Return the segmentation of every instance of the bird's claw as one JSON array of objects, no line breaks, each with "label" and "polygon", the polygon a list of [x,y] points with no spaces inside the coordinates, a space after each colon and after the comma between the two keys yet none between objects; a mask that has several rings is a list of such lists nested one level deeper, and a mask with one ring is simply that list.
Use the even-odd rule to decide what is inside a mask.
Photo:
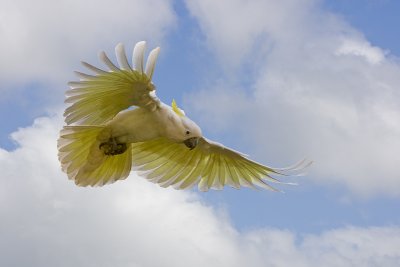
[{"label": "bird's claw", "polygon": [[115,138],[111,138],[106,142],[104,142],[99,145],[99,149],[103,151],[105,155],[109,155],[113,156],[114,155],[118,155],[124,153],[127,149],[127,144],[125,143],[118,143]]}]

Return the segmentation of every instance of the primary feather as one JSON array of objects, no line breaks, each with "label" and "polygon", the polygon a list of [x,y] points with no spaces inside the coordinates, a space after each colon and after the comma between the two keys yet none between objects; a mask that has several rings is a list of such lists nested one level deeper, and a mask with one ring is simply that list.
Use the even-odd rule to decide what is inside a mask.
[{"label": "primary feather", "polygon": [[199,190],[220,189],[227,185],[235,188],[246,187],[277,190],[268,183],[283,183],[272,176],[281,176],[296,174],[309,165],[307,160],[288,168],[279,169],[266,166],[249,159],[246,155],[205,138],[196,124],[187,117],[174,100],[171,106],[164,104],[157,98],[152,78],[160,48],[156,48],[151,51],[144,66],[145,42],[138,42],[133,49],[132,65],[129,64],[123,44],[118,44],[115,49],[119,67],[114,64],[103,51],[99,57],[109,70],[103,70],[83,61],[83,65],[94,74],[77,73],[81,80],[68,83],[71,87],[66,93],[66,103],[71,104],[64,112],[66,126],[61,130],[58,142],[59,158],[63,170],[77,185],[84,186],[102,185],[126,178],[133,169],[150,181],[157,183],[164,187],[171,186],[178,189],[186,189],[198,185]]}]

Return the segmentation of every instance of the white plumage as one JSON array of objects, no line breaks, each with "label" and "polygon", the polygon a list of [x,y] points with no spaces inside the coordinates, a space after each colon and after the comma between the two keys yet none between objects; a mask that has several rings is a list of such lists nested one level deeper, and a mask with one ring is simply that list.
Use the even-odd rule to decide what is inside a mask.
[{"label": "white plumage", "polygon": [[282,183],[272,176],[295,174],[310,164],[304,160],[294,166],[284,169],[271,168],[251,160],[245,155],[203,137],[201,129],[179,109],[174,100],[171,106],[162,103],[155,94],[155,85],[151,82],[160,48],[156,48],[151,51],[144,66],[144,56],[146,43],[143,41],[136,44],[133,50],[132,66],[129,64],[123,44],[118,44],[115,49],[119,67],[115,66],[104,52],[100,52],[100,60],[108,67],[108,71],[102,70],[83,61],[84,66],[94,73],[93,75],[77,72],[81,81],[69,82],[71,89],[66,92],[66,103],[71,104],[64,112],[66,126],[61,130],[58,142],[59,158],[63,170],[78,186],[101,185],[127,178],[132,168],[145,178],[162,186],[173,186],[179,189],[185,189],[197,184],[200,191],[206,191],[211,188],[222,189],[226,184],[238,189],[242,186],[253,187],[257,186],[274,190],[267,182]]}]

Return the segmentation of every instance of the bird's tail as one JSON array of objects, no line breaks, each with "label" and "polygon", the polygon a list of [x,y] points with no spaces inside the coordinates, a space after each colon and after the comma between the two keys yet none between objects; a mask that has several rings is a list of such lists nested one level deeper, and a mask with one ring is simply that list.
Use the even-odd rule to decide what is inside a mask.
[{"label": "bird's tail", "polygon": [[111,131],[104,126],[64,126],[60,133],[60,137],[57,144],[58,148],[58,156],[62,166],[62,170],[68,175],[69,179],[74,180],[77,185],[82,186],[91,186],[102,185],[126,178],[130,173],[132,161],[131,150],[130,144],[124,145],[123,149],[117,150],[118,153],[107,153],[102,144],[109,142],[111,135]]}]

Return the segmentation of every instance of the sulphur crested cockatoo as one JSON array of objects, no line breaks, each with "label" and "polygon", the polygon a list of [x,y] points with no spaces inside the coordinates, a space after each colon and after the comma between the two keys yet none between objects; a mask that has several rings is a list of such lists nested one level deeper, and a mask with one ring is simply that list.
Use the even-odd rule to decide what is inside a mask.
[{"label": "sulphur crested cockatoo", "polygon": [[93,72],[93,75],[77,72],[81,80],[68,83],[71,89],[66,92],[66,103],[71,104],[64,112],[66,125],[61,131],[58,141],[59,158],[64,172],[79,186],[92,186],[108,184],[126,178],[133,169],[149,180],[165,187],[170,185],[182,190],[197,184],[200,191],[206,191],[211,188],[220,189],[226,185],[236,188],[243,186],[253,187],[258,186],[274,190],[267,182],[281,183],[273,175],[286,175],[288,171],[296,171],[304,167],[305,161],[290,168],[282,169],[271,168],[251,160],[245,155],[205,138],[199,126],[187,117],[182,109],[178,108],[174,100],[170,106],[160,101],[155,92],[156,86],[151,82],[160,47],[153,49],[149,54],[146,65],[144,65],[144,55],[146,43],[143,41],[136,44],[133,51],[132,67],[128,62],[123,44],[118,44],[115,49],[119,67],[113,64],[104,52],[99,53],[100,60],[109,68],[107,72],[83,61],[83,65]]}]

